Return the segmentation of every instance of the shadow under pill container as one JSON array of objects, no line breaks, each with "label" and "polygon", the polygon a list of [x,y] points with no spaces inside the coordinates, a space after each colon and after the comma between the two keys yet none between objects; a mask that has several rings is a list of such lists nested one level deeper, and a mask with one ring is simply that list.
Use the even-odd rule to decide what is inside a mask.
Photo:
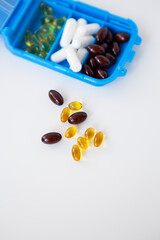
[{"label": "shadow under pill container", "polygon": [[[116,63],[107,70],[109,77],[104,79],[99,79],[84,75],[82,71],[78,73],[72,71],[69,66],[68,62],[65,60],[59,63],[52,62],[50,59],[53,53],[61,49],[60,42],[63,31],[65,25],[56,33],[55,40],[45,58],[40,57],[27,52],[24,40],[24,35],[27,30],[29,30],[33,32],[40,28],[42,15],[41,12],[40,5],[43,1],[37,0],[0,0],[0,32],[2,35],[7,48],[14,54],[51,69],[95,86],[102,86],[113,81],[118,77],[126,76],[127,70],[124,66],[126,62],[132,62],[135,54],[133,47],[135,45],[140,45],[141,39],[138,34],[138,29],[136,25],[132,20],[123,18],[112,14],[108,12],[78,1],[66,0],[44,0],[43,2],[49,5],[53,9],[55,18],[66,17],[66,19],[73,18],[77,20],[80,18],[84,18],[89,23],[98,23],[101,27],[106,27],[114,33],[121,32],[127,33],[130,37],[129,41],[122,44],[120,53],[116,60]],[[82,63],[83,66],[88,58],[89,54],[88,53]],[[93,44],[97,41],[93,40]]]}]

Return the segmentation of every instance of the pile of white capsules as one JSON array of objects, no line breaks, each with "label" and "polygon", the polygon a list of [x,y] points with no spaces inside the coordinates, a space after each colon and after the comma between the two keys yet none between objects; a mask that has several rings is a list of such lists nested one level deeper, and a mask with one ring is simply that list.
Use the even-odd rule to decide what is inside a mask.
[{"label": "pile of white capsules", "polygon": [[93,35],[94,35],[99,31],[100,27],[100,25],[96,23],[89,24],[88,25],[86,20],[82,18],[78,19],[77,21],[73,18],[71,18],[67,20],[67,21],[64,28],[60,42],[61,49],[53,54],[52,53],[51,60],[52,61],[58,63],[62,62],[66,59],[70,65],[70,69],[75,72],[80,72],[82,68],[82,63],[87,53],[87,49],[84,47],[86,47],[94,41],[94,39]]}]

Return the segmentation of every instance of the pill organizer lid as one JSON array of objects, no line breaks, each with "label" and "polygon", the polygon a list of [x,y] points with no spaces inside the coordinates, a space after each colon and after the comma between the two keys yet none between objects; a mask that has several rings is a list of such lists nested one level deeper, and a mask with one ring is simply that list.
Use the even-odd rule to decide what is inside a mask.
[{"label": "pill organizer lid", "polygon": [[4,26],[7,22],[11,16],[15,8],[18,4],[21,1],[19,0],[0,0],[0,32]]}]

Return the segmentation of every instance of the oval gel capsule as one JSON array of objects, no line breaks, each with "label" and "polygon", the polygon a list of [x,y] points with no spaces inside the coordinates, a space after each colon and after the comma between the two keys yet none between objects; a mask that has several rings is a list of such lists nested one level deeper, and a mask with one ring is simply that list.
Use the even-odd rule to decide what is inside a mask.
[{"label": "oval gel capsule", "polygon": [[71,110],[80,110],[82,107],[82,103],[75,101],[76,102],[72,102],[68,105]]},{"label": "oval gel capsule", "polygon": [[82,68],[82,65],[74,48],[72,47],[74,46],[69,45],[69,46],[65,48],[66,53],[66,57],[71,69],[72,69],[72,71],[76,72],[80,72]]},{"label": "oval gel capsule", "polygon": [[88,148],[88,140],[82,137],[78,137],[77,142],[79,147],[83,150],[84,150]]},{"label": "oval gel capsule", "polygon": [[65,137],[67,138],[71,138],[74,137],[77,131],[76,127],[71,127],[67,129],[65,133]]},{"label": "oval gel capsule", "polygon": [[98,147],[102,144],[103,140],[104,137],[102,132],[99,132],[95,135],[94,140],[94,146],[97,147]]},{"label": "oval gel capsule", "polygon": [[66,53],[64,48],[60,49],[60,50],[56,52],[51,55],[51,61],[58,63],[64,61],[66,58]]},{"label": "oval gel capsule", "polygon": [[76,31],[77,27],[77,21],[75,19],[71,18],[69,19],[68,19],[64,28],[62,36],[60,43],[61,48],[62,47],[65,47],[69,45],[71,42]]},{"label": "oval gel capsule", "polygon": [[66,107],[62,110],[60,118],[61,119],[61,123],[62,121],[63,123],[67,121],[69,117],[70,113],[70,109],[67,107]]},{"label": "oval gel capsule", "polygon": [[81,157],[81,153],[80,149],[78,145],[74,145],[72,148],[72,155],[75,161],[80,161]]}]

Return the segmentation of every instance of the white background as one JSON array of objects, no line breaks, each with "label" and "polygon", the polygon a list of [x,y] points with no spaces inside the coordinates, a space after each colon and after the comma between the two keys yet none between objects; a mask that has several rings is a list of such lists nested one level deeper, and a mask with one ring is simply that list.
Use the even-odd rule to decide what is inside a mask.
[{"label": "white background", "polygon": [[[144,39],[142,45],[136,48],[137,53],[132,64],[127,64],[128,72],[125,78],[119,78],[112,83],[100,88],[94,87],[48,69],[13,55],[7,50],[0,36],[0,182],[0,240],[83,240],[160,240],[160,116],[159,112],[160,98],[160,69],[159,65],[160,47],[159,15],[160,5],[159,0],[138,0],[133,1],[123,0],[119,1],[85,0],[85,2],[104,9],[120,16],[133,19],[138,24],[140,36]],[[80,126],[78,135],[82,135],[86,128],[92,126],[106,134],[105,146],[98,149],[92,148],[86,151],[81,162],[74,162],[71,155],[72,144],[76,143],[76,138],[69,140],[64,139],[56,145],[50,146],[41,143],[41,135],[51,131],[58,131],[63,134],[69,125],[60,123],[59,117],[62,107],[55,106],[48,98],[49,89],[57,89],[64,97],[66,106],[70,101],[79,100],[83,102],[84,109],[88,114],[88,120]]]}]

